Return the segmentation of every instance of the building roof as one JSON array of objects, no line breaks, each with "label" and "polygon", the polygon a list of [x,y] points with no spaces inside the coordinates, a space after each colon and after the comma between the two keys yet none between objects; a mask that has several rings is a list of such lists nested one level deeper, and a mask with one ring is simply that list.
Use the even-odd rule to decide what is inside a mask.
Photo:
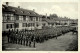
[{"label": "building roof", "polygon": [[10,6],[2,5],[2,8],[3,12],[12,12],[17,15],[22,15],[35,16],[41,16],[39,14],[31,10],[21,8],[15,7]]},{"label": "building roof", "polygon": [[43,20],[49,23],[56,23],[56,21],[74,21],[74,19],[64,18],[59,18],[47,19],[46,18]]},{"label": "building roof", "polygon": [[49,23],[55,23],[55,21],[54,20],[46,19],[46,18],[43,20]]}]

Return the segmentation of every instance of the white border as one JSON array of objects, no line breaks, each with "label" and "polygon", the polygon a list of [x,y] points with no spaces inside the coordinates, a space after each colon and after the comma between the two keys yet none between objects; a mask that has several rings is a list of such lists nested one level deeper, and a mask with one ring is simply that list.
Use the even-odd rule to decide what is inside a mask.
[{"label": "white border", "polygon": [[0,0],[0,25],[1,23],[0,30],[0,44],[1,42],[0,47],[0,53],[14,53],[12,52],[16,53],[20,52],[18,53],[80,53],[80,47],[79,49],[80,45],[80,40],[79,42],[80,38],[79,39],[80,35],[79,37],[80,32],[79,34],[78,32],[78,51],[2,51],[2,2],[77,2],[78,4],[78,31],[79,33],[80,27],[80,23],[79,25],[80,17],[80,6],[79,8],[80,4],[80,0]]}]

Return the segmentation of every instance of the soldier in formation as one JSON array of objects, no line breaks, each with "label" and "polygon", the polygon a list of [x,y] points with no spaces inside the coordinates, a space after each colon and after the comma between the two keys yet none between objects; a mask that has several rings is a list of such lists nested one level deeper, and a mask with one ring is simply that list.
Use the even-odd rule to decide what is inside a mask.
[{"label": "soldier in formation", "polygon": [[[27,30],[23,31],[20,31],[16,30],[18,31],[10,30],[10,28],[7,34],[9,44],[10,42],[13,43],[20,44],[26,46],[32,47],[32,44],[35,49],[35,43],[38,42],[36,43],[41,43],[48,40],[49,39],[56,37],[56,40],[58,36],[62,34],[64,34],[68,32],[74,28],[68,27],[58,27],[56,28],[46,29],[45,31],[45,29],[34,31],[30,32],[32,31],[25,31]],[[33,45],[32,43],[33,41]],[[56,31],[56,32],[55,33],[55,31]]]}]

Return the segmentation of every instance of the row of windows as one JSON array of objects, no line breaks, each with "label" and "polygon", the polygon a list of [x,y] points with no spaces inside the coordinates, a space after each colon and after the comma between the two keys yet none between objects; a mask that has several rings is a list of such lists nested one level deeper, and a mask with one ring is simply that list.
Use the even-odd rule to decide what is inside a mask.
[{"label": "row of windows", "polygon": [[36,25],[33,23],[23,23],[22,26],[25,27],[31,27]]},{"label": "row of windows", "polygon": [[[6,25],[6,29],[15,28],[19,28],[19,23],[14,23],[16,24],[8,24]],[[33,23],[24,23],[23,22],[22,27],[31,27],[36,25]]]},{"label": "row of windows", "polygon": [[3,14],[3,16],[12,16],[14,15],[9,13],[7,14]]},{"label": "row of windows", "polygon": [[[34,17],[24,16],[20,16],[16,15],[16,20],[29,20],[32,21],[36,19],[36,21],[40,21],[40,18],[38,17],[32,18]],[[10,16],[12,15],[11,14],[4,16],[3,14],[3,19],[6,20],[14,20],[14,16]],[[21,19],[19,19],[19,18],[20,18]],[[23,18],[24,19],[22,19],[22,18]]]},{"label": "row of windows", "polygon": [[28,20],[32,21],[36,19],[36,21],[40,21],[40,18],[36,17],[35,18],[31,17],[21,16],[16,16],[16,20],[21,20],[18,18],[23,18],[23,20]]},{"label": "row of windows", "polygon": [[15,28],[19,28],[19,23],[14,23],[16,24],[8,24],[6,25],[6,29]]},{"label": "row of windows", "polygon": [[14,24],[7,24],[6,27],[6,29],[14,28]]}]

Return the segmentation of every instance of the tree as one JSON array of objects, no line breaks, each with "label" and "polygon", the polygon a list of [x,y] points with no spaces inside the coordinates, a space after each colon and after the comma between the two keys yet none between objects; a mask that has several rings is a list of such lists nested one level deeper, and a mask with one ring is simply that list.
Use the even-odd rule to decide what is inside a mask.
[{"label": "tree", "polygon": [[53,18],[58,18],[57,14],[52,14],[48,17]]}]

